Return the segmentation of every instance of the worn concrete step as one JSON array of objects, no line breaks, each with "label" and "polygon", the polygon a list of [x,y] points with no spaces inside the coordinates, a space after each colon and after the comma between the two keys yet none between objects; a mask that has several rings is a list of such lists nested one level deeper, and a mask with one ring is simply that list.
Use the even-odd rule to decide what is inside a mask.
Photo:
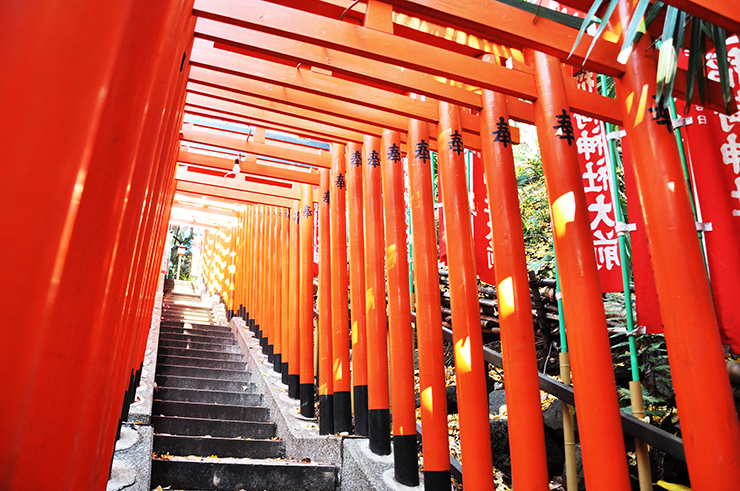
[{"label": "worn concrete step", "polygon": [[221,339],[227,339],[232,340],[236,338],[232,332],[213,331],[209,331],[198,329],[191,329],[180,327],[170,327],[164,326],[160,328],[160,334],[194,336],[210,337],[218,340],[219,343]]},{"label": "worn concrete step", "polygon": [[187,348],[162,347],[158,350],[160,355],[171,356],[190,357],[206,359],[210,359],[228,361],[244,361],[244,357],[241,353],[225,352],[218,350],[202,350]]},{"label": "worn concrete step", "polygon": [[237,361],[215,360],[206,358],[184,357],[160,354],[157,360],[170,365],[190,366],[204,368],[214,368],[232,370],[244,370],[246,366],[246,361]]},{"label": "worn concrete step", "polygon": [[161,387],[181,388],[210,390],[234,392],[247,392],[254,393],[256,390],[256,385],[252,382],[224,380],[195,377],[188,377],[160,374],[156,374],[156,383]]},{"label": "worn concrete step", "polygon": [[161,327],[165,329],[169,332],[172,332],[179,329],[181,333],[185,330],[195,334],[203,333],[207,335],[211,333],[215,335],[229,335],[233,336],[233,331],[228,326],[206,326],[198,324],[198,325],[188,323],[187,325],[179,325],[161,324]]},{"label": "worn concrete step", "polygon": [[156,370],[157,375],[171,375],[183,377],[193,377],[211,379],[239,381],[240,382],[248,382],[251,378],[251,373],[245,370],[227,370],[211,368],[202,368],[189,366],[171,365],[159,363]]},{"label": "worn concrete step", "polygon": [[265,422],[269,421],[270,413],[268,408],[260,406],[246,406],[222,405],[182,401],[170,401],[158,399],[153,402],[153,415],[168,415],[172,416],[237,421],[246,421]]},{"label": "worn concrete step", "polygon": [[275,424],[270,422],[235,421],[165,416],[152,416],[152,424],[155,432],[159,434],[165,434],[185,436],[202,436],[209,435],[213,437],[234,438],[269,439],[275,436]]},{"label": "worn concrete step", "polygon": [[162,435],[155,433],[153,447],[153,451],[159,454],[183,455],[182,456],[192,455],[206,457],[214,455],[221,457],[255,458],[264,459],[285,457],[285,445],[283,441],[262,439],[258,440],[239,439],[233,438],[186,436],[170,435]]},{"label": "worn concrete step", "polygon": [[178,348],[193,349],[209,351],[215,351],[235,353],[241,353],[241,349],[238,344],[231,345],[181,341],[168,339],[160,337],[159,347],[165,347]]},{"label": "worn concrete step", "polygon": [[234,392],[199,389],[188,389],[168,387],[158,387],[155,391],[155,397],[162,400],[223,404],[227,405],[258,406],[262,405],[262,394],[257,393]]},{"label": "worn concrete step", "polygon": [[153,459],[151,484],[152,488],[159,486],[165,487],[169,486],[173,489],[231,490],[258,491],[334,491],[337,486],[336,466],[325,464],[302,463],[285,461],[231,460],[204,459],[200,461],[176,457],[168,459]]},{"label": "worn concrete step", "polygon": [[204,336],[192,334],[179,334],[163,332],[159,334],[161,339],[176,341],[196,342],[214,344],[220,344],[229,345],[236,344],[236,341],[234,337],[228,338],[210,336]]}]

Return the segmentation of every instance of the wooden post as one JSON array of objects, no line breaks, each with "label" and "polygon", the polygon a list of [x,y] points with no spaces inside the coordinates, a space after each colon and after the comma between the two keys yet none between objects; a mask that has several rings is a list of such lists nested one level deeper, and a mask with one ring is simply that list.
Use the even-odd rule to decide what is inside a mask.
[{"label": "wooden post", "polygon": [[365,273],[364,233],[363,191],[362,172],[362,146],[357,143],[349,143],[347,149],[347,204],[349,219],[349,272],[352,330],[352,374],[355,418],[355,431],[357,435],[368,436],[368,369],[366,336]]},{"label": "wooden post", "polygon": [[[631,149],[636,183],[645,219],[647,237],[665,332],[665,338],[679,413],[687,463],[693,489],[732,489],[740,484],[740,429],[728,377],[710,288],[708,283],[686,183],[674,137],[670,129],[670,116],[656,107],[653,97],[656,89],[656,62],[653,51],[648,49],[649,39],[643,35],[629,58],[624,76],[616,81],[617,96],[622,110],[624,126]],[[618,7],[619,22],[624,24],[633,12],[630,2],[620,1]]]},{"label": "wooden post", "polygon": [[313,281],[313,191],[311,185],[305,184],[302,187],[302,195],[301,199],[302,213],[300,225],[300,280],[299,284],[300,320],[300,406],[301,415],[308,418],[315,417],[314,362]]},{"label": "wooden post", "polygon": [[332,144],[332,164],[330,190],[331,232],[331,303],[333,340],[334,417],[335,433],[352,433],[352,414],[348,301],[347,221],[346,216],[346,167],[345,146],[340,144]]},{"label": "wooden post", "polygon": [[290,321],[288,383],[288,396],[293,399],[300,399],[300,352],[301,348],[300,339],[300,257],[300,227],[301,205],[297,200],[292,208],[291,237],[290,282],[293,286],[289,300]]},{"label": "wooden post", "polygon": [[419,482],[417,456],[414,380],[414,335],[411,325],[411,310],[408,279],[409,275],[406,226],[406,214],[403,164],[400,147],[400,134],[396,131],[384,130],[382,140],[382,177],[385,235],[385,253],[387,274],[390,347],[391,391],[393,406],[393,446],[395,479],[405,486],[417,486]]},{"label": "wooden post", "polygon": [[608,335],[589,218],[574,136],[560,63],[557,59],[539,52],[525,50],[526,59],[534,68],[539,97],[535,104],[535,114],[554,232],[554,241],[558,263],[565,318],[572,319],[567,334],[573,377],[577,384],[575,396],[586,486],[597,489],[607,483],[613,490],[629,490],[630,486]]},{"label": "wooden post", "polygon": [[527,267],[515,167],[508,123],[509,119],[505,96],[485,89],[482,95],[483,106],[480,117],[482,149],[486,179],[494,258],[505,383],[513,486],[530,490],[549,490],[549,484],[535,344]]},{"label": "wooden post", "polygon": [[439,114],[438,135],[439,159],[438,163],[446,229],[454,347],[463,470],[466,485],[478,490],[494,490],[487,393],[478,297],[477,279],[463,149],[459,111],[458,106],[439,101]]},{"label": "wooden post", "polygon": [[387,325],[384,256],[384,232],[383,225],[380,138],[365,135],[364,141],[363,194],[365,226],[365,273],[367,325],[368,389],[368,426],[371,452],[380,455],[387,455],[391,453],[387,339]]},{"label": "wooden post", "polygon": [[421,414],[423,434],[424,486],[427,491],[448,491],[451,485],[445,380],[445,366],[440,305],[439,276],[437,262],[437,242],[435,225],[431,162],[429,144],[428,123],[410,118],[407,142],[409,185],[409,192],[415,263],[413,271],[416,288],[416,323],[421,405]]},{"label": "wooden post", "polygon": [[319,312],[317,341],[319,350],[318,370],[319,384],[319,433],[323,435],[335,433],[334,408],[334,391],[333,386],[334,378],[332,369],[333,361],[332,332],[332,276],[330,229],[330,171],[322,168],[319,172],[320,178],[320,185],[319,189],[320,199],[318,204],[319,216],[319,267],[318,306]]}]

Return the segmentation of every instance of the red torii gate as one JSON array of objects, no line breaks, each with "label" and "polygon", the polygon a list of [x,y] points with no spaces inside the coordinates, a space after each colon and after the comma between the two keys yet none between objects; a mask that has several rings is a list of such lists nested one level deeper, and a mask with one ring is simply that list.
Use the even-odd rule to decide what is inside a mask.
[{"label": "red torii gate", "polygon": [[[480,468],[491,463],[481,438],[482,406],[478,368],[482,360],[473,304],[475,267],[471,262],[467,196],[459,177],[458,135],[471,148],[483,148],[489,169],[496,164],[480,120],[495,108],[478,89],[506,94],[509,117],[538,124],[563,282],[564,312],[589,312],[592,330],[571,330],[575,376],[578,380],[585,470],[588,486],[626,487],[626,472],[618,458],[599,458],[594,438],[610,434],[609,453],[619,454],[617,415],[612,398],[613,376],[606,373],[604,348],[603,309],[597,304],[592,253],[586,245],[583,204],[574,179],[573,151],[549,132],[556,113],[572,110],[623,125],[635,155],[637,180],[647,225],[692,483],[696,489],[724,489],[740,483],[740,432],[726,377],[716,323],[675,144],[652,125],[643,103],[654,85],[655,60],[650,50],[637,49],[625,68],[615,64],[616,42],[600,41],[586,68],[617,77],[618,101],[576,92],[573,83],[563,79],[561,65],[575,32],[543,19],[534,26],[512,7],[484,2],[369,1],[350,12],[363,26],[336,20],[340,2],[247,2],[248,10],[227,1],[198,1],[193,12],[193,3],[125,1],[112,6],[83,3],[60,10],[49,2],[28,2],[0,14],[9,21],[2,34],[0,92],[8,94],[2,126],[8,171],[2,180],[3,222],[11,238],[2,245],[10,281],[2,286],[5,333],[2,371],[10,381],[1,417],[0,480],[14,490],[44,477],[52,487],[83,489],[104,487],[123,392],[142,355],[172,197],[176,189],[288,208],[286,188],[229,190],[206,182],[174,184],[179,141],[183,112],[263,126],[348,145],[347,160],[363,142],[371,153],[385,129],[395,131],[399,148],[411,156],[418,141],[404,134],[411,124],[431,130],[440,158],[450,249],[460,263],[450,264],[450,275],[459,278],[452,295],[464,459],[467,485],[490,490],[493,482]],[[298,247],[297,227],[261,220],[252,207],[240,217],[253,238],[262,233],[259,248],[243,250],[244,264],[233,266],[250,281],[231,300],[242,299],[261,321],[277,311],[264,300],[265,268],[281,266],[266,263],[264,245],[283,243]],[[471,48],[447,40],[431,43],[427,33],[399,28],[407,37],[395,35],[394,9],[528,51],[526,61],[514,49],[498,56],[514,59],[515,69],[507,70],[471,57]],[[307,251],[312,237],[306,220],[302,225],[301,266],[290,264],[291,285],[301,283],[302,305],[289,307],[290,317],[300,311],[301,361],[291,358],[298,350],[279,342],[280,354],[288,352],[288,378],[298,375],[302,407],[307,410],[314,377],[310,363],[310,275]],[[668,0],[737,34],[740,18],[728,3],[705,0]],[[262,142],[246,142],[243,151],[328,168],[333,164],[304,150],[287,151]],[[301,205],[315,201],[306,171],[269,169],[248,163],[257,175],[302,183]],[[587,409],[594,396],[607,403],[608,420],[597,435]],[[381,386],[369,435],[388,424]],[[515,483],[542,474],[535,460],[530,468],[515,470]],[[374,309],[378,310],[382,257],[375,260]],[[273,316],[266,331],[269,339],[287,339]],[[268,82],[286,96],[247,85],[247,79]],[[382,244],[382,214],[365,214],[375,221],[375,240]],[[429,482],[444,483],[444,467],[430,469]],[[44,470],[35,465],[38,449],[49,449]],[[518,228],[513,202],[508,203],[509,227]],[[520,269],[511,273],[513,293],[522,280]],[[488,22],[486,16],[507,14],[509,22]],[[48,400],[73,400],[71,404],[49,408]],[[630,15],[626,0],[620,6],[621,23]],[[33,164],[45,162],[53,155],[55,161],[39,172]],[[249,20],[257,11],[270,13],[264,21]],[[188,162],[222,169],[224,162]],[[244,84],[231,91],[225,75]],[[712,87],[709,107],[717,107],[717,89]],[[238,63],[263,67],[247,74]],[[403,92],[423,93],[425,100],[406,97]],[[601,368],[588,376],[594,359]],[[582,1],[562,2],[583,9]],[[570,63],[579,64],[582,47]],[[683,93],[680,74],[676,94]]]}]

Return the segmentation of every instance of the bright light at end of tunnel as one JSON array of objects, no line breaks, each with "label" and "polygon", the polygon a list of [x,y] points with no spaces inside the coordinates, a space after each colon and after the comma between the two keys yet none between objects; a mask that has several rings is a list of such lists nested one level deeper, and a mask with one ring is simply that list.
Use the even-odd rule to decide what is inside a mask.
[{"label": "bright light at end of tunnel", "polygon": [[459,376],[465,374],[471,371],[472,368],[470,342],[470,338],[468,337],[458,340],[455,344],[455,352],[456,370]]},{"label": "bright light at end of tunnel", "polygon": [[575,211],[575,197],[572,191],[561,196],[554,201],[552,207],[552,213],[553,215],[555,232],[559,238],[565,236],[565,229],[567,224],[574,221]]},{"label": "bright light at end of tunnel", "polygon": [[499,312],[501,320],[505,319],[510,315],[514,313],[516,308],[513,292],[513,282],[512,277],[508,277],[499,283],[498,288]]}]

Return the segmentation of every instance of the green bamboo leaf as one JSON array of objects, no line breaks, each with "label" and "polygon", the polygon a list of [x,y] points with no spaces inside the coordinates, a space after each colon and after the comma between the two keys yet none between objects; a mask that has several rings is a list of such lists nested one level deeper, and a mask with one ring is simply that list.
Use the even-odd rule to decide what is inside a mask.
[{"label": "green bamboo leaf", "polygon": [[670,70],[670,66],[674,61],[676,49],[674,36],[678,22],[679,10],[674,7],[669,6],[667,9],[663,32],[661,39],[660,50],[658,61],[657,72],[656,101],[659,105],[663,99],[663,91],[668,79]]},{"label": "green bamboo leaf", "polygon": [[644,20],[643,18],[649,4],[650,0],[640,0],[635,10],[626,32],[625,33],[622,47],[618,57],[618,62],[622,64],[626,63],[632,51],[632,47],[639,27],[644,33]]},{"label": "green bamboo leaf", "polygon": [[571,51],[568,56],[568,60],[570,58],[580,42],[581,39],[586,30],[591,23],[594,18],[596,12],[601,5],[604,0],[595,0],[582,22],[580,29]]},{"label": "green bamboo leaf", "polygon": [[608,21],[616,7],[619,1],[620,0],[610,0],[610,3],[608,5],[603,17],[602,17],[600,25],[584,58],[584,63],[588,58],[596,42],[607,27]]},{"label": "green bamboo leaf", "polygon": [[715,50],[720,78],[720,83],[723,95],[723,99],[725,104],[725,111],[729,113],[731,107],[732,95],[732,91],[729,78],[729,66],[726,43],[726,34],[724,29],[720,27],[712,25],[712,40],[715,46]]},{"label": "green bamboo leaf", "polygon": [[671,100],[672,92],[675,82],[675,76],[677,69],[679,53],[684,44],[685,38],[685,27],[687,14],[681,10],[674,31],[674,40],[675,40],[673,56],[668,67],[668,74],[662,100],[665,106]]},{"label": "green bamboo leaf", "polygon": [[[699,84],[700,88],[704,88],[706,81],[703,70],[704,62],[704,51],[702,48],[704,38],[702,24],[704,20],[693,16],[690,21],[689,55],[687,71],[686,92],[685,98],[686,104],[684,109],[684,113],[688,113],[692,102],[696,85]],[[702,104],[704,103],[703,90],[700,95]]]}]

